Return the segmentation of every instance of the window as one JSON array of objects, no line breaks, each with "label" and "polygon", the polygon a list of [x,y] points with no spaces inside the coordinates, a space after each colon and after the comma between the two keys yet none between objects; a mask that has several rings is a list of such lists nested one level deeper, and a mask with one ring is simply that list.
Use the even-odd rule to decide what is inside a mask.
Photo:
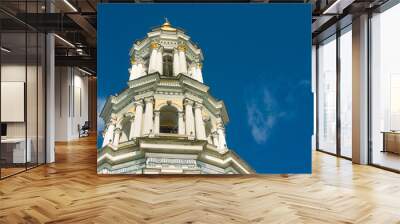
[{"label": "window", "polygon": [[173,62],[172,64],[173,59],[172,56],[168,55],[165,55],[163,58],[163,75],[168,76],[173,76]]},{"label": "window", "polygon": [[397,170],[400,170],[400,89],[400,65],[399,61],[400,55],[400,34],[398,28],[398,22],[400,19],[400,3],[383,12],[375,15],[371,18],[371,53],[371,81],[370,116],[371,123],[370,128],[372,146],[370,156],[373,164]]},{"label": "window", "polygon": [[175,107],[168,105],[163,107],[162,107],[160,111],[160,133],[170,133],[174,134],[178,133],[178,111]]},{"label": "window", "polygon": [[318,122],[318,149],[332,153],[336,153],[336,78],[337,74],[336,69],[336,36],[334,35],[319,45],[318,52]]},{"label": "window", "polygon": [[351,26],[349,26],[341,31],[340,42],[340,152],[341,156],[352,158],[352,33]]},{"label": "window", "polygon": [[[2,142],[0,145],[0,177],[1,179],[45,163],[45,71],[45,60],[46,56],[45,47],[46,41],[45,34],[31,27],[27,27],[1,11],[0,16],[4,21],[8,21],[13,24],[13,30],[8,26],[0,27],[0,84],[1,100],[0,111],[1,117],[0,121],[2,129]],[[24,16],[24,13],[39,13],[43,11],[40,6],[46,3],[42,0],[38,0],[30,3],[19,1],[19,15]],[[4,98],[11,95],[15,96],[12,98]]]},{"label": "window", "polygon": [[318,96],[318,121],[317,125],[318,129],[318,149],[327,152],[348,158],[352,158],[352,26],[350,25],[339,31],[341,36],[333,35],[324,41],[319,45],[317,53],[318,75],[318,88],[317,92]]}]

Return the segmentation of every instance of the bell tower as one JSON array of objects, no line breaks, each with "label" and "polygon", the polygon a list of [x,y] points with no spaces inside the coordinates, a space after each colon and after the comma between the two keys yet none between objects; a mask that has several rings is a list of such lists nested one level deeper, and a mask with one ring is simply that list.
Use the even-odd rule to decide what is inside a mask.
[{"label": "bell tower", "polygon": [[109,97],[100,115],[106,124],[103,133],[104,140],[98,155],[98,173],[107,174],[117,173],[144,174],[243,174],[255,172],[244,161],[227,146],[226,140],[225,125],[230,121],[223,101],[215,99],[209,92],[209,87],[203,83],[202,66],[204,58],[201,50],[182,29],[173,27],[167,19],[162,25],[151,30],[144,39],[135,41],[130,51],[131,65],[129,69],[129,79],[127,88],[118,94]]}]

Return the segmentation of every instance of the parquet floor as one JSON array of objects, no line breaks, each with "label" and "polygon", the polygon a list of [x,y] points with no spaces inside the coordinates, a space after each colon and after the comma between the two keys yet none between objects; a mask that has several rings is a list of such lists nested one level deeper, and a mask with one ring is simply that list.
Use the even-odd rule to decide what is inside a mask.
[{"label": "parquet floor", "polygon": [[321,153],[314,153],[314,171],[312,175],[282,175],[230,177],[147,177],[119,176],[105,177],[96,175],[96,152],[94,138],[86,139],[68,144],[57,144],[57,163],[40,167],[7,179],[0,181],[0,223],[165,223],[321,223],[400,223],[400,175],[372,167],[353,165],[349,161],[337,158]]},{"label": "parquet floor", "polygon": [[13,168],[15,167],[7,168],[2,167],[1,169],[1,173],[2,177],[6,177],[17,173],[20,172],[25,171],[25,167],[19,167]]}]

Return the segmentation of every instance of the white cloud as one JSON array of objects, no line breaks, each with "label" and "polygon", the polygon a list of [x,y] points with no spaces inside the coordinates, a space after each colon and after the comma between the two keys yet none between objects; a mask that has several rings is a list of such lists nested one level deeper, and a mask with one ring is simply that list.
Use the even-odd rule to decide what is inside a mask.
[{"label": "white cloud", "polygon": [[281,118],[285,116],[285,112],[280,111],[279,103],[266,87],[261,95],[261,99],[257,100],[255,98],[251,99],[249,103],[247,103],[247,112],[248,124],[251,129],[251,133],[256,143],[261,144],[265,143],[270,135],[272,129],[279,120]]}]

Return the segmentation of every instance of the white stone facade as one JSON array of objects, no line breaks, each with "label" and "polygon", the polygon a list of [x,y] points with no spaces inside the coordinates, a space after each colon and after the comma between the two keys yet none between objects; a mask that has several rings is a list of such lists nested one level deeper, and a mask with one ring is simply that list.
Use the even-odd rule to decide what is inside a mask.
[{"label": "white stone facade", "polygon": [[136,41],[130,52],[132,65],[129,78],[128,87],[119,94],[109,97],[100,115],[106,124],[103,134],[104,140],[98,155],[98,173],[105,174],[119,173],[136,174],[243,174],[255,172],[227,146],[226,139],[225,126],[229,120],[224,103],[210,95],[208,86],[204,85],[201,68],[203,56],[201,51],[182,30],[172,27],[168,21],[160,27],[154,29],[148,33],[146,38],[140,41]]}]

